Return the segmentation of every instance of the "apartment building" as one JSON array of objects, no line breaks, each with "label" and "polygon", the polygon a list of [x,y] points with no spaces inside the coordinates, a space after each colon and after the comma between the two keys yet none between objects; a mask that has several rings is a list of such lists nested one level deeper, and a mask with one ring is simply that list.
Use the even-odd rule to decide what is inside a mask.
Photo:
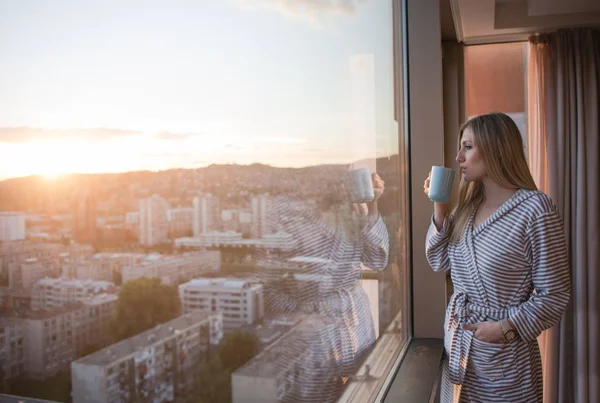
[{"label": "apartment building", "polygon": [[167,210],[167,216],[169,224],[169,238],[173,239],[175,238],[189,236],[193,233],[193,224],[194,210],[191,206],[186,208],[175,208]]},{"label": "apartment building", "polygon": [[260,238],[267,234],[271,233],[273,229],[269,224],[269,217],[271,206],[271,201],[269,195],[263,194],[252,198],[251,204],[252,214],[251,233],[253,238]]},{"label": "apartment building", "polygon": [[31,243],[24,241],[20,241],[18,242],[0,242],[0,262],[6,265],[11,264],[19,264],[30,258],[35,258],[41,260],[45,260],[58,257],[59,254],[65,251],[65,247],[60,244]]},{"label": "apartment building", "polygon": [[114,283],[106,281],[83,280],[63,278],[44,278],[33,285],[31,295],[32,300],[31,309],[35,311],[40,310],[45,310],[74,303],[83,301],[94,295],[116,291]]},{"label": "apartment building", "polygon": [[79,195],[74,207],[73,218],[73,238],[79,243],[94,243],[97,238],[98,201],[94,191],[84,191]]},{"label": "apartment building", "polygon": [[77,262],[67,262],[62,267],[63,269],[61,275],[64,277],[72,278],[82,280],[87,280],[104,282],[113,281],[113,267],[106,262],[93,259]]},{"label": "apartment building", "polygon": [[15,312],[15,313],[31,311],[31,289],[12,288],[4,286],[0,288],[0,310],[7,312]]},{"label": "apartment building", "polygon": [[111,335],[109,331],[110,319],[118,304],[118,295],[102,293],[93,296],[83,301],[84,308],[85,320],[80,322],[76,342],[78,352],[77,357],[81,356],[89,346],[103,347],[109,345],[111,341]]},{"label": "apartment building", "polygon": [[221,211],[221,229],[224,231],[232,231],[246,233],[251,233],[252,221],[252,216],[251,209],[241,208],[243,209],[225,209]]},{"label": "apartment building", "polygon": [[131,265],[123,267],[122,272],[122,281],[125,282],[145,277],[152,278],[160,278],[163,283],[175,286],[199,276],[205,272],[215,272],[219,270],[220,264],[220,253],[217,251],[203,251],[176,255],[168,255],[152,254],[145,256],[143,260]]},{"label": "apartment building", "polygon": [[[271,403],[301,401],[328,401],[336,387],[332,370],[335,366],[336,354],[331,351],[331,347],[336,345],[336,330],[338,325],[334,320],[318,315],[304,316],[299,323],[242,367],[235,371],[232,375],[232,403]],[[329,359],[330,365],[322,364]]]},{"label": "apartment building", "polygon": [[62,255],[68,257],[72,261],[85,261],[90,259],[94,253],[94,248],[92,245],[82,244],[72,244],[63,248],[65,249]]},{"label": "apartment building", "polygon": [[32,312],[20,319],[23,323],[26,341],[24,375],[30,378],[42,380],[55,374],[64,369],[83,352],[85,348],[91,345],[104,346],[109,343],[108,322],[111,314],[117,305],[118,299],[117,295],[101,294],[88,299],[84,302],[56,308],[50,310]]},{"label": "apartment building", "polygon": [[97,253],[92,256],[91,260],[83,263],[75,267],[73,277],[80,279],[90,279],[100,281],[113,281],[114,272],[121,273],[123,267],[137,264],[146,258],[147,254],[131,253]]},{"label": "apartment building", "polygon": [[24,375],[33,379],[41,380],[54,375],[61,370],[68,367],[68,363],[76,358],[76,333],[77,325],[85,320],[84,312],[80,304],[57,308],[50,311],[42,311],[31,313],[23,319],[24,327],[26,331],[25,369]]},{"label": "apartment building", "polygon": [[221,216],[220,203],[219,199],[210,194],[208,194],[201,197],[194,198],[193,203],[193,234],[195,238],[202,234],[219,230],[221,225]]},{"label": "apartment building", "polygon": [[222,313],[224,326],[228,329],[234,329],[246,324],[253,324],[261,319],[264,314],[264,308],[263,289],[262,285],[248,280],[220,278],[198,278],[179,286],[179,293],[184,312],[199,311],[209,313]]},{"label": "apartment building", "polygon": [[48,276],[56,275],[58,270],[55,264],[49,260],[43,261],[36,258],[28,258],[23,263],[10,266],[8,272],[8,286],[12,288],[20,288],[29,289],[38,281]]},{"label": "apartment building", "polygon": [[74,403],[115,403],[137,401],[159,402],[179,401],[189,395],[193,386],[195,370],[201,360],[206,359],[210,346],[219,344],[222,338],[222,317],[218,314],[207,314],[200,312],[191,312],[83,358],[71,363],[72,379],[72,394]]},{"label": "apartment building", "polygon": [[207,248],[224,246],[239,247],[250,247],[264,249],[292,250],[294,246],[294,240],[292,235],[283,231],[279,231],[275,233],[266,234],[261,238],[244,239],[242,232],[227,231],[223,232],[211,232],[195,237],[178,238],[174,241],[177,248],[185,247],[190,248]]},{"label": "apartment building", "polygon": [[140,245],[150,246],[162,243],[168,241],[168,227],[167,212],[169,205],[167,200],[157,195],[154,195],[139,202],[140,224]]},{"label": "apartment building", "polygon": [[37,281],[47,276],[54,275],[60,275],[70,271],[69,267],[79,262],[89,259],[93,253],[93,248],[89,245],[71,245],[65,246],[61,244],[38,244],[26,242],[0,243],[0,281],[4,282],[6,286],[13,288],[29,288]]},{"label": "apartment building", "polygon": [[0,318],[0,387],[3,380],[7,380],[24,373],[25,363],[25,331],[24,324],[21,320],[13,318]]},{"label": "apartment building", "polygon": [[26,214],[11,212],[0,212],[0,242],[16,241],[20,240],[24,240],[26,236],[25,224]]}]

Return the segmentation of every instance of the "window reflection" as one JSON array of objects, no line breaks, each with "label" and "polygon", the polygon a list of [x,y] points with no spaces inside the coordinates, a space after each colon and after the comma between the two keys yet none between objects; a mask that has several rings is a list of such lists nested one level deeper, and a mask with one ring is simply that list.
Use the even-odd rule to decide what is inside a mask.
[{"label": "window reflection", "polygon": [[[384,181],[376,174],[364,169],[361,177],[352,172],[322,172],[330,178],[326,192],[320,196],[313,207],[304,200],[293,201],[285,197],[272,199],[268,213],[275,228],[291,237],[288,250],[263,250],[258,262],[265,288],[265,305],[269,315],[295,315],[300,323],[285,340],[279,341],[277,346],[258,357],[250,365],[234,374],[234,389],[237,375],[252,376],[252,368],[263,364],[273,368],[275,377],[284,385],[281,397],[282,401],[334,401],[345,379],[356,372],[357,365],[375,342],[375,329],[368,296],[360,281],[362,270],[383,270],[387,265],[389,253],[389,238],[387,229],[378,211],[377,200],[384,192]],[[363,185],[365,181],[370,189],[376,188],[376,192],[366,196],[369,201],[365,203],[363,192],[351,191]],[[303,369],[286,373],[290,366]]]},{"label": "window reflection", "polygon": [[[372,392],[390,371],[390,351],[398,351],[408,335],[407,231],[408,227],[406,136],[403,129],[399,54],[395,51],[392,0],[296,2],[230,0],[215,2],[183,2],[146,4],[142,13],[134,2],[120,2],[118,12],[104,3],[75,2],[49,6],[27,1],[4,7],[0,19],[0,51],[3,57],[0,127],[0,249],[0,391],[52,400],[83,402],[182,401],[228,402],[335,401],[349,388],[368,381]],[[379,340],[385,341],[387,357],[373,357]]]}]

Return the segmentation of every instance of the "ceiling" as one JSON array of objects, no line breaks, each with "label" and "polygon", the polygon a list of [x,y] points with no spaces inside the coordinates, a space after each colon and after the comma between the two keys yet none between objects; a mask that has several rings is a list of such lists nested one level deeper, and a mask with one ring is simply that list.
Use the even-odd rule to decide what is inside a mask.
[{"label": "ceiling", "polygon": [[525,40],[532,34],[564,28],[586,27],[587,26],[600,27],[600,0],[440,0],[440,6],[442,34],[443,39],[454,39],[467,44],[478,44]]}]

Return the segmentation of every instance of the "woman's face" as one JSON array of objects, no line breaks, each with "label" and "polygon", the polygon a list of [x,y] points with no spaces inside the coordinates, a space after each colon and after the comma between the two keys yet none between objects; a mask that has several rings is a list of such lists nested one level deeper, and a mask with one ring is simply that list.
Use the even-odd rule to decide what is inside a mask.
[{"label": "woman's face", "polygon": [[459,164],[461,173],[466,181],[471,181],[482,180],[485,176],[485,167],[483,158],[481,155],[475,142],[475,138],[471,129],[467,128],[463,132],[460,149],[456,158],[456,160]]}]

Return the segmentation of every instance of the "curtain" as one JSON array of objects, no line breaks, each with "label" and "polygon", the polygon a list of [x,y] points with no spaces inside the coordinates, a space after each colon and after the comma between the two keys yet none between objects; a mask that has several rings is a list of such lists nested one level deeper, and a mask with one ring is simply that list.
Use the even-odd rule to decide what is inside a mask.
[{"label": "curtain", "polygon": [[542,334],[540,344],[543,359],[545,403],[586,402],[600,402],[600,263],[598,259],[600,222],[599,217],[600,150],[599,146],[600,78],[600,32],[592,29],[575,29],[530,37],[529,41],[528,94],[529,158],[532,172],[540,190],[551,196],[563,217],[571,264],[573,289],[571,301],[560,323]]}]

